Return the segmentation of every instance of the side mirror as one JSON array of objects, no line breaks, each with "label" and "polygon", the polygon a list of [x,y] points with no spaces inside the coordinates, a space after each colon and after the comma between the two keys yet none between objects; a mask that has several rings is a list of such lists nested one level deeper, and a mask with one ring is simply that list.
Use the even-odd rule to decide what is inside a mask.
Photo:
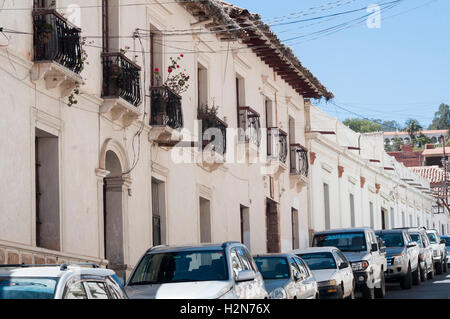
[{"label": "side mirror", "polygon": [[297,272],[296,273],[295,271],[294,276],[295,281],[299,281],[304,279],[304,277],[302,276],[303,275]]},{"label": "side mirror", "polygon": [[246,270],[239,272],[238,276],[236,280],[236,282],[242,282],[251,281],[255,279],[255,272],[252,270]]},{"label": "side mirror", "polygon": [[445,245],[446,244],[446,240],[445,239],[441,239],[440,242],[440,244],[444,244]]},{"label": "side mirror", "polygon": [[345,269],[349,267],[349,264],[346,262],[344,262],[339,265],[339,269]]},{"label": "side mirror", "polygon": [[407,248],[412,248],[417,246],[418,245],[417,242],[413,241],[409,241],[411,242],[408,242]]},{"label": "side mirror", "polygon": [[378,245],[374,243],[374,244],[371,245],[371,252],[375,252],[378,251]]}]

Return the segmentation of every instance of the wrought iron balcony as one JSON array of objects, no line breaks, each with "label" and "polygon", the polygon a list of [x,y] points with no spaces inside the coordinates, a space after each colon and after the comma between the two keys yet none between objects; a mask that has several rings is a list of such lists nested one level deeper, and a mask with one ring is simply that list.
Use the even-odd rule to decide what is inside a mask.
[{"label": "wrought iron balcony", "polygon": [[103,83],[102,98],[122,98],[129,103],[135,106],[138,106],[142,100],[141,92],[140,73],[141,68],[121,53],[102,53],[103,73]]},{"label": "wrought iron balcony", "polygon": [[151,114],[150,125],[155,126],[167,126],[173,129],[179,129],[183,127],[183,119],[182,106],[181,102],[182,98],[167,87],[163,86],[159,87],[150,87],[151,95]]},{"label": "wrought iron balcony", "polygon": [[287,139],[287,133],[280,129],[272,127],[273,128],[267,128],[267,153],[268,157],[273,158],[278,158],[281,163],[286,164],[288,152]]},{"label": "wrought iron balcony", "polygon": [[261,143],[261,135],[260,116],[258,112],[249,107],[239,107],[239,142],[251,143],[259,147]]},{"label": "wrought iron balcony", "polygon": [[308,153],[307,149],[305,149],[302,145],[298,144],[291,144],[290,147],[290,172],[291,174],[300,175],[307,177],[309,172]]},{"label": "wrought iron balcony", "polygon": [[37,10],[32,13],[33,19],[34,62],[56,62],[61,65],[76,73],[80,73],[83,67],[81,41],[81,29],[73,25],[69,22],[60,14],[54,10]]},{"label": "wrought iron balcony", "polygon": [[226,152],[226,134],[227,124],[220,119],[216,116],[207,115],[199,113],[198,118],[200,121],[202,141],[202,146],[204,149],[206,145],[211,144],[215,152],[223,156]]}]

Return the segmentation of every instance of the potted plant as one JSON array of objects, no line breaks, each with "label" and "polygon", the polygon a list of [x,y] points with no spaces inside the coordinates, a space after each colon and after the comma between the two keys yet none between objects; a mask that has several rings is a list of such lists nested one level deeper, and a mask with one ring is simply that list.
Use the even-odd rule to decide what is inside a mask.
[{"label": "potted plant", "polygon": [[168,123],[169,119],[167,112],[167,108],[169,101],[169,95],[173,94],[181,99],[180,95],[185,92],[186,92],[189,87],[189,82],[190,76],[186,74],[186,70],[176,72],[181,68],[179,63],[184,56],[182,53],[176,58],[170,57],[170,64],[167,69],[168,76],[163,83],[159,68],[155,68],[154,73],[154,77],[158,86],[152,88],[152,105],[154,121],[160,125],[165,125]]}]

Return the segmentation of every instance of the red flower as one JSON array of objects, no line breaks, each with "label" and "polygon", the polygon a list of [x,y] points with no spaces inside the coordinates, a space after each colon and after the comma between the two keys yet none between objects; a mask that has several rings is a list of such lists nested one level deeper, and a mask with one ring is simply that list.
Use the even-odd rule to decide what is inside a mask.
[{"label": "red flower", "polygon": [[159,69],[157,68],[155,68],[155,72],[159,72]]},{"label": "red flower", "polygon": [[168,72],[171,73],[172,71],[171,67],[170,69],[169,67]]},{"label": "red flower", "polygon": [[179,64],[178,66],[177,64],[177,68],[180,68]]},{"label": "red flower", "polygon": [[180,54],[180,57],[184,57],[184,55],[182,54]]}]

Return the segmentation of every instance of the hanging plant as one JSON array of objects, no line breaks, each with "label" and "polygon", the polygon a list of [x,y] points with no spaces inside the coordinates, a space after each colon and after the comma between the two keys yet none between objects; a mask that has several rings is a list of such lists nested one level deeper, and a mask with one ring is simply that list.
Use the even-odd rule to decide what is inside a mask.
[{"label": "hanging plant", "polygon": [[179,62],[184,58],[184,54],[180,54],[177,58],[170,57],[170,64],[167,69],[168,75],[163,83],[159,68],[154,69],[154,76],[156,80],[158,86],[164,86],[169,88],[174,94],[180,95],[188,90],[189,86],[189,82],[190,76],[186,73],[186,69],[180,71],[181,67]]}]

